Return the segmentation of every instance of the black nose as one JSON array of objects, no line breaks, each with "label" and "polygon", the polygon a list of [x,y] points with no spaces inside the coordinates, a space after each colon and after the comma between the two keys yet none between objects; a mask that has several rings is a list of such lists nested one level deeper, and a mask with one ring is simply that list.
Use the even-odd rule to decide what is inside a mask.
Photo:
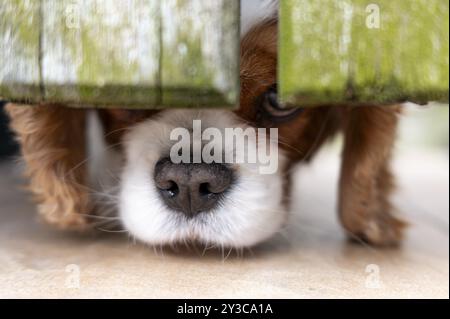
[{"label": "black nose", "polygon": [[164,158],[157,162],[155,168],[154,177],[158,190],[167,206],[175,210],[183,212],[186,216],[191,217],[214,208],[218,203],[224,192],[228,189],[232,182],[233,176],[232,170],[222,164],[214,163],[210,164],[202,163],[195,163],[187,164],[183,163],[177,164],[172,163],[169,158]]}]

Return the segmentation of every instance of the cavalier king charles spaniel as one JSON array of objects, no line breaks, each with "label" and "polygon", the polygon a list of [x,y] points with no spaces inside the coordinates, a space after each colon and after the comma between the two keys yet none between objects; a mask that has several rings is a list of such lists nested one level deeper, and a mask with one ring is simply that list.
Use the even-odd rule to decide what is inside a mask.
[{"label": "cavalier king charles spaniel", "polygon": [[[401,238],[405,223],[394,216],[390,198],[393,188],[393,179],[389,166],[400,110],[399,106],[373,106],[327,105],[311,108],[283,108],[277,100],[277,19],[275,5],[270,3],[260,10],[248,9],[245,0],[242,7],[240,73],[240,104],[237,110],[190,109],[143,110],[111,109],[85,109],[69,108],[62,105],[7,105],[12,127],[21,145],[21,152],[40,215],[47,222],[64,229],[86,229],[98,227],[98,218],[106,224],[116,222],[132,236],[145,243],[159,245],[190,241],[225,247],[249,247],[267,239],[279,231],[288,220],[287,208],[290,186],[290,173],[295,163],[310,161],[324,143],[339,132],[343,132],[344,140],[339,188],[338,213],[342,224],[349,236],[376,245],[384,246],[397,244]],[[260,174],[256,164],[244,163],[227,164],[219,163],[174,164],[169,157],[170,148],[175,143],[170,137],[170,132],[178,126],[192,131],[193,120],[202,120],[202,127],[215,127],[221,131],[233,127],[278,128],[278,170],[271,174]]]}]

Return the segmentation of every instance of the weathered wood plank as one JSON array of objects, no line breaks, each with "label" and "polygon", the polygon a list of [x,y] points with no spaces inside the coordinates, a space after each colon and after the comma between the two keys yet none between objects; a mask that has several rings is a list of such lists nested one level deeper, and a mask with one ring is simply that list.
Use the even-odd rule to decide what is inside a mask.
[{"label": "weathered wood plank", "polygon": [[280,34],[279,85],[281,98],[284,102],[305,105],[337,103],[351,101],[361,103],[388,103],[408,100],[421,103],[433,100],[448,101],[449,33],[449,5],[447,0],[426,0],[400,1],[380,0],[375,3],[364,0],[286,0],[281,2],[280,15]]},{"label": "weathered wood plank", "polygon": [[43,0],[44,23],[43,38],[44,55],[43,62],[43,77],[46,96],[46,100],[53,101],[63,100],[75,103],[116,104],[156,105],[157,101],[156,91],[159,55],[159,43],[158,39],[159,17],[158,1],[133,0],[111,1],[86,0],[68,1]]},{"label": "weathered wood plank", "polygon": [[[198,0],[167,0],[161,2],[162,16],[162,72],[163,104],[182,106],[183,105],[195,106],[204,99],[208,100],[212,97],[212,103],[222,103],[219,96],[224,95],[231,106],[237,99],[239,88],[239,59],[235,57],[239,56],[239,29],[235,26],[239,26],[239,1],[221,0],[208,1]],[[183,21],[183,23],[173,23],[177,21]]]},{"label": "weathered wood plank", "polygon": [[24,100],[41,98],[39,58],[39,25],[40,21],[39,0],[10,0],[0,2],[0,96],[16,99]]},{"label": "weathered wood plank", "polygon": [[[206,2],[199,0],[123,0],[119,1],[97,0],[29,0],[30,5],[23,7],[22,2],[17,0],[1,7],[0,16],[9,17],[0,24],[5,31],[0,34],[3,55],[1,62],[0,92],[5,98],[70,103],[78,106],[91,105],[138,107],[198,107],[231,106],[237,105],[238,94],[239,26],[239,0],[214,0]],[[16,29],[15,25],[21,25],[18,33],[27,35],[12,42],[7,31]],[[38,89],[27,94],[20,87],[31,84]],[[16,64],[28,66],[27,72],[22,72],[25,68],[16,68]],[[22,73],[33,79],[24,79]],[[17,53],[29,53],[26,57]],[[11,88],[15,90],[15,94],[11,94]]]}]

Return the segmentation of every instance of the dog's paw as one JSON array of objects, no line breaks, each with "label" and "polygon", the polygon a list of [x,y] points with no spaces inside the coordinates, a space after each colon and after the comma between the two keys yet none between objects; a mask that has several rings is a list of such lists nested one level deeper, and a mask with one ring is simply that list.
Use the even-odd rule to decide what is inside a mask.
[{"label": "dog's paw", "polygon": [[[48,196],[44,197],[36,198],[38,201],[38,212],[41,221],[54,227],[63,230],[84,231],[90,228],[88,222],[85,212],[90,212],[91,208],[87,201],[87,195],[80,191],[77,195],[69,196],[62,198],[53,198]],[[70,200],[72,198],[75,200]]]},{"label": "dog's paw", "polygon": [[368,243],[368,244],[381,247],[389,247],[398,246],[403,239],[405,227],[408,226],[406,222],[388,213],[384,213],[382,214],[373,215],[362,219],[349,221],[343,221],[343,225],[347,232],[348,237],[353,241]]},{"label": "dog's paw", "polygon": [[89,229],[89,225],[86,220],[85,216],[78,214],[62,214],[52,215],[45,212],[44,213],[40,212],[40,219],[45,223],[51,225],[56,228],[61,230],[84,231]]}]

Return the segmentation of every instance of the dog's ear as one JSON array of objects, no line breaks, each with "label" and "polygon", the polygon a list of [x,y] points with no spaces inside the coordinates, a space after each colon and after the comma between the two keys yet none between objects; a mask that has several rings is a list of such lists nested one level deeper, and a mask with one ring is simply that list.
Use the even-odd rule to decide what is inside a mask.
[{"label": "dog's ear", "polygon": [[250,29],[241,40],[240,47],[240,87],[241,91],[240,98],[240,107],[236,114],[250,122],[255,121],[254,101],[269,88],[276,84],[277,46],[277,20],[273,18],[261,22]]},{"label": "dog's ear", "polygon": [[30,189],[36,197],[39,212],[45,221],[64,229],[84,229],[87,225],[85,214],[89,213],[89,200],[86,188],[87,171],[85,163],[86,153],[86,111],[81,109],[72,109],[57,105],[25,105],[7,104],[6,110],[11,119],[11,127],[16,134],[21,147],[21,153],[26,165],[26,173],[30,179]]},{"label": "dog's ear", "polygon": [[389,198],[393,190],[393,177],[390,171],[389,163],[396,134],[400,106],[365,106],[363,107],[348,107],[344,112],[344,129],[345,139],[340,181],[339,210],[341,222],[352,238],[364,240],[374,245],[394,245],[400,241],[405,223],[394,216],[392,207]]}]

